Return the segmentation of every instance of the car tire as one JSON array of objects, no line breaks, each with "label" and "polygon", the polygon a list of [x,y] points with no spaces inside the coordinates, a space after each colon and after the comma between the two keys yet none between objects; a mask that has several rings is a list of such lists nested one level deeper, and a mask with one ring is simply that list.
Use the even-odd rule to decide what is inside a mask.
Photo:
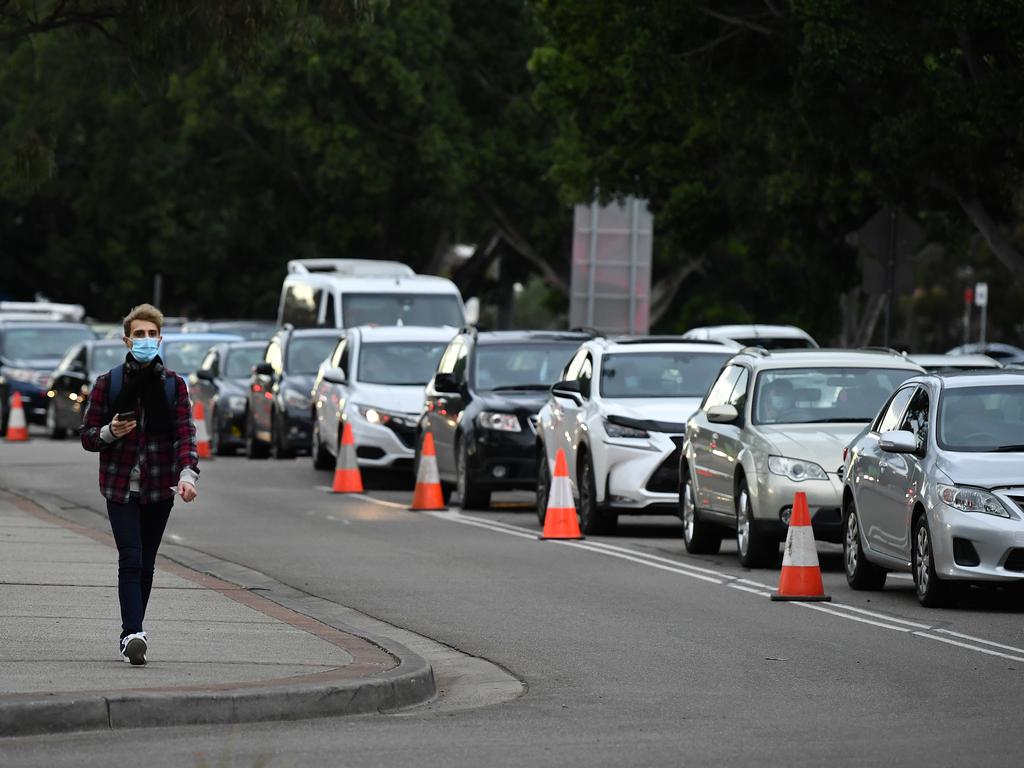
[{"label": "car tire", "polygon": [[689,554],[717,554],[720,550],[722,539],[721,529],[706,521],[701,519],[695,504],[692,479],[687,475],[680,489],[679,500],[679,509],[685,548]]},{"label": "car tire", "polygon": [[222,427],[220,423],[219,411],[216,407],[212,407],[210,415],[211,431],[210,436],[212,453],[217,456],[228,456],[233,455],[236,451],[235,446],[225,443]]},{"label": "car tire", "polygon": [[46,410],[46,429],[48,436],[52,439],[60,440],[66,437],[67,429],[58,426],[57,419],[56,408],[54,403],[50,403],[49,407]]},{"label": "car tire", "polygon": [[604,509],[598,504],[593,465],[589,455],[585,454],[581,457],[578,472],[579,499],[578,514],[581,534],[588,535],[613,534],[617,527],[618,515],[610,510]]},{"label": "car tire", "polygon": [[280,419],[272,412],[271,419],[271,449],[274,460],[291,459],[295,457],[295,452],[286,445],[283,437],[284,429]]},{"label": "car tire", "polygon": [[536,511],[539,523],[542,529],[545,523],[551,481],[550,470],[550,465],[547,459],[546,452],[543,447],[538,448],[537,471],[536,496]]},{"label": "car tire", "polygon": [[859,516],[857,512],[855,503],[852,498],[847,503],[843,523],[843,554],[844,568],[849,586],[855,590],[876,591],[883,588],[887,577],[887,570],[869,561],[864,553],[861,540]]},{"label": "car tire", "polygon": [[745,568],[771,567],[777,562],[779,552],[778,541],[762,532],[757,525],[753,514],[749,491],[745,480],[740,480],[736,501],[737,529],[737,548],[740,564]]},{"label": "car tire", "polygon": [[312,434],[312,447],[311,454],[313,467],[317,470],[329,470],[334,469],[336,463],[335,459],[323,444],[320,433],[319,419],[314,415]]},{"label": "car tire", "polygon": [[[414,455],[413,466],[413,480],[414,484],[418,482],[421,457],[424,438],[422,431],[417,438],[416,445],[416,451]],[[441,481],[442,500],[446,506],[450,503],[451,494],[453,489],[450,484]]]},{"label": "car tire", "polygon": [[935,608],[947,606],[951,600],[953,590],[951,584],[940,579],[935,571],[933,542],[925,513],[921,514],[914,522],[912,534],[912,570],[916,595],[920,604],[925,607]]},{"label": "car tire", "polygon": [[463,510],[476,509],[486,509],[490,508],[491,490],[480,488],[478,484],[474,483],[469,470],[468,447],[468,438],[461,438],[458,443],[456,450],[456,467],[457,489],[460,500],[460,506]]},{"label": "car tire", "polygon": [[248,412],[246,419],[246,456],[250,459],[266,459],[269,454],[269,446],[265,443],[257,439],[255,435],[255,427],[251,412]]}]

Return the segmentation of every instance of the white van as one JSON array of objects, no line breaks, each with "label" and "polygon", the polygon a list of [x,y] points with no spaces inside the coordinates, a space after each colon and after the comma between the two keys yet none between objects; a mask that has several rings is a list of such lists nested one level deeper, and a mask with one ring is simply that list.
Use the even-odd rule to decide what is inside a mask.
[{"label": "white van", "polygon": [[744,347],[753,346],[768,349],[809,349],[819,347],[817,343],[806,331],[791,325],[747,324],[749,325],[732,325],[708,326],[690,329],[681,336],[685,340],[720,341],[733,341]]},{"label": "white van", "polygon": [[465,309],[459,289],[450,280],[436,276],[418,275],[407,265],[391,261],[348,259],[307,259],[289,261],[279,303],[277,319],[279,326],[289,322],[296,328],[323,327],[347,328],[363,325],[451,326],[457,328],[465,324]]}]

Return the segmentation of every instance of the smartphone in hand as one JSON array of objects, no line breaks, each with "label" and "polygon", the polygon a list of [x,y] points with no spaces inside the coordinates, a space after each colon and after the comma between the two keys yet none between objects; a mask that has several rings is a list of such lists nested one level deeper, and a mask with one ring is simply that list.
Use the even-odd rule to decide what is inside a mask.
[{"label": "smartphone in hand", "polygon": [[136,421],[136,411],[127,411],[116,414],[116,418],[120,421]]}]

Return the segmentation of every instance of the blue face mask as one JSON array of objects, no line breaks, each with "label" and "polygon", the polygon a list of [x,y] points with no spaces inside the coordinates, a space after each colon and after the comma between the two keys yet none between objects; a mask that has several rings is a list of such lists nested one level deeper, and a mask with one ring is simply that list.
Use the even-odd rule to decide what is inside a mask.
[{"label": "blue face mask", "polygon": [[142,338],[138,339],[132,339],[131,354],[139,363],[146,364],[150,362],[156,357],[159,344],[157,339],[153,338]]}]

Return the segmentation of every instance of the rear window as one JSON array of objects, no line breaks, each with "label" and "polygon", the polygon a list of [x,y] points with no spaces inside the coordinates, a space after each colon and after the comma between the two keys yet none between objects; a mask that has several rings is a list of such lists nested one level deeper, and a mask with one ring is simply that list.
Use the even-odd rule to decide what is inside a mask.
[{"label": "rear window", "polygon": [[7,328],[0,337],[3,355],[9,359],[22,360],[62,358],[75,343],[94,338],[88,327],[71,326],[66,328],[58,327],[45,327],[39,328],[27,327]]},{"label": "rear window", "polygon": [[342,297],[342,326],[347,328],[363,325],[411,325],[437,327],[445,326],[460,327],[464,322],[463,312],[458,298],[450,294],[392,294],[348,293]]}]

